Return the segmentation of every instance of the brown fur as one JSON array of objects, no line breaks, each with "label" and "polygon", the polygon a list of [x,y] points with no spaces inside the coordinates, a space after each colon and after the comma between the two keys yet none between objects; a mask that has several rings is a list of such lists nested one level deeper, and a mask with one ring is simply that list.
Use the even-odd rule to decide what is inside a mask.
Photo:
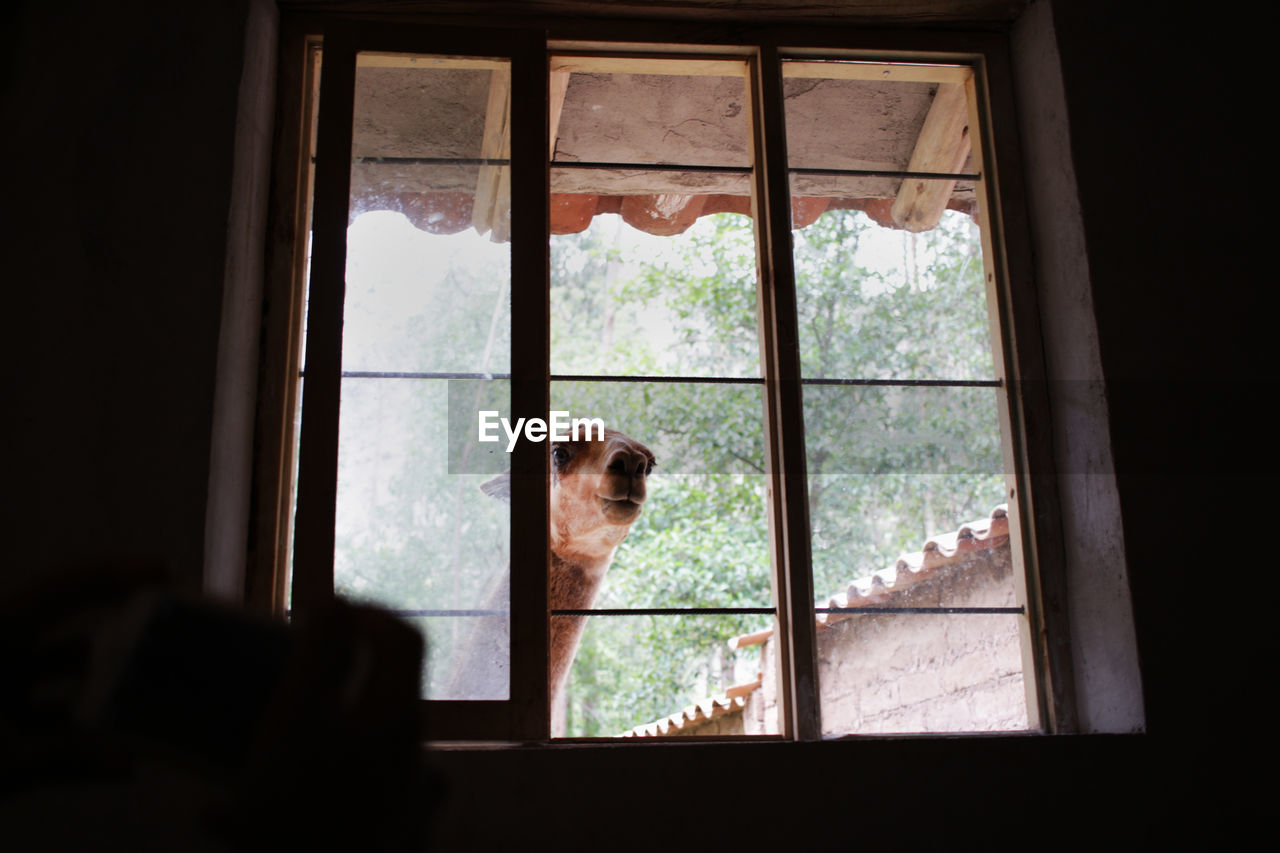
[{"label": "brown fur", "polygon": [[[639,516],[646,496],[646,482],[655,460],[647,447],[619,432],[606,429],[603,441],[569,442],[553,446],[550,504],[550,555],[549,604],[551,611],[590,609],[615,552]],[[587,616],[555,616],[551,619],[549,674],[553,709],[558,708],[571,663],[575,657]]]},{"label": "brown fur", "polygon": [[[552,611],[590,609],[616,550],[640,515],[655,456],[642,444],[617,431],[606,429],[603,440],[555,443],[551,448],[549,556],[549,606]],[[500,677],[504,684],[508,637],[505,619],[481,620],[455,670],[453,692],[457,695],[486,695],[503,690],[503,683],[489,682]],[[564,734],[564,688],[586,624],[586,616],[553,616],[550,623],[549,679],[552,713],[552,734]],[[509,498],[509,478],[505,474],[481,486],[486,493],[497,498]],[[506,607],[506,578],[487,598],[490,610]]]}]

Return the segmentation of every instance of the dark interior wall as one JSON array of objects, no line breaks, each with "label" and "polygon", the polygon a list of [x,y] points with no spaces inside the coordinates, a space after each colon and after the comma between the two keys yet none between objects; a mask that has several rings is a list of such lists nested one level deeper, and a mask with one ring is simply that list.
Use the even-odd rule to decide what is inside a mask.
[{"label": "dark interior wall", "polygon": [[[1266,163],[1250,149],[1267,102],[1246,60],[1266,55],[1242,45],[1236,23],[1165,11],[1157,18],[1100,0],[1054,4],[1114,439],[1150,731],[1144,737],[972,740],[601,751],[453,753],[436,757],[453,797],[438,823],[454,849],[581,845],[603,839],[675,849],[714,840],[832,842],[853,839],[910,847],[972,829],[993,838],[1065,840],[1106,833],[1120,842],[1230,831],[1251,802],[1233,798],[1240,757],[1257,751],[1242,726],[1267,720],[1256,695],[1256,661],[1269,613],[1241,613],[1231,592],[1262,570],[1246,560],[1266,537],[1267,403],[1274,371],[1263,292],[1271,284],[1249,262],[1264,246],[1254,200],[1262,185],[1245,168]],[[152,559],[172,567],[185,587],[199,588],[236,96],[246,3],[198,0],[177,17],[170,3],[123,0],[112,4],[28,4],[13,21],[20,45],[4,67],[6,357],[6,581],[70,562]]]},{"label": "dark interior wall", "polygon": [[1264,100],[1259,29],[1225,11],[1216,17],[1206,6],[1179,12],[1092,1],[1054,3],[1104,371],[1151,733],[1192,737],[1212,753],[1229,752],[1218,739],[1240,731],[1230,723],[1256,702],[1256,665],[1269,617],[1252,618],[1239,608],[1239,590],[1250,588],[1254,549],[1271,528],[1274,497],[1266,488],[1274,427],[1265,411],[1275,389],[1272,319],[1274,273],[1265,274],[1261,178],[1250,165],[1261,161],[1257,105]]},{"label": "dark interior wall", "polygon": [[6,454],[6,580],[68,564],[141,561],[165,565],[185,588],[199,589],[208,481],[214,375],[223,282],[233,138],[246,2],[207,0],[183,4],[183,16],[162,0],[120,0],[110,3],[26,3],[7,12],[18,42],[5,67],[4,100],[6,343],[4,408],[11,433]]}]

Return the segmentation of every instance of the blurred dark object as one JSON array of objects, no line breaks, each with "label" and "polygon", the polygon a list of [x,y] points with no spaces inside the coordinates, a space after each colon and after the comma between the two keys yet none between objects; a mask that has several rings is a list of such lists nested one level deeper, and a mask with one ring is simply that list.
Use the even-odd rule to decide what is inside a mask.
[{"label": "blurred dark object", "polygon": [[0,684],[0,825],[6,826],[5,850],[193,849],[248,850],[343,845],[362,850],[421,850],[432,805],[438,798],[423,767],[418,696],[423,647],[419,633],[380,609],[338,602],[291,625],[258,619],[233,608],[165,592],[162,573],[148,569],[99,569],[62,575],[0,601],[0,664],[7,675]]}]

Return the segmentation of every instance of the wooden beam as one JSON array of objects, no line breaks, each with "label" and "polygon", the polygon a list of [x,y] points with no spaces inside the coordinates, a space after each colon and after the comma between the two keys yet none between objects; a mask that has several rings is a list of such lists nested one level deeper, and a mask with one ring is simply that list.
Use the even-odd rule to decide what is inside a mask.
[{"label": "wooden beam", "polygon": [[358,54],[356,64],[358,68],[394,68],[495,70],[506,69],[509,64],[506,60],[470,57],[455,57],[389,53],[364,51]]},{"label": "wooden beam", "polygon": [[972,68],[963,65],[911,64],[879,62],[815,61],[789,60],[782,63],[783,78],[828,79],[878,81],[941,83],[963,83],[972,77]]},{"label": "wooden beam", "polygon": [[[916,143],[907,170],[913,172],[956,173],[961,170],[971,151],[969,107],[965,83],[944,83],[939,86]],[[906,230],[916,232],[928,231],[936,227],[954,190],[956,180],[905,178],[890,211],[894,222]]]},{"label": "wooden beam", "polygon": [[336,6],[340,12],[355,7],[363,14],[425,12],[442,16],[464,16],[484,22],[496,22],[509,17],[531,19],[541,24],[563,22],[615,24],[622,18],[624,28],[633,29],[633,22],[660,20],[687,22],[716,22],[739,26],[751,22],[784,25],[802,23],[822,25],[916,25],[946,23],[979,23],[1002,24],[1013,22],[1029,0],[841,0],[734,0],[703,0],[680,2],[667,0],[465,0],[364,0],[358,3],[340,2],[301,4],[312,6]]},{"label": "wooden beam", "polygon": [[556,145],[558,138],[558,131],[570,77],[570,72],[566,70],[557,70],[553,68],[549,76],[549,159],[554,159]]},{"label": "wooden beam", "polygon": [[[480,167],[473,207],[473,224],[480,235],[489,234],[492,242],[506,242],[510,235],[510,166],[485,165]],[[501,70],[492,71],[480,157],[487,159],[510,159],[510,97],[511,83],[509,67],[504,66]]]},{"label": "wooden beam", "polygon": [[552,72],[562,71],[574,73],[625,74],[647,74],[651,75],[732,77],[745,78],[747,71],[746,59],[704,59],[658,58],[639,56],[552,56],[550,66]]}]

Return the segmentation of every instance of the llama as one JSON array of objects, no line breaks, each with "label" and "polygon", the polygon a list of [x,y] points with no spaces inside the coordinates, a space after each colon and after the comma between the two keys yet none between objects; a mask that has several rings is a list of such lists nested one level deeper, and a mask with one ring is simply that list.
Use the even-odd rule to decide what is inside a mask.
[{"label": "llama", "polygon": [[[641,514],[646,495],[646,483],[656,461],[650,449],[618,431],[605,428],[602,439],[554,442],[550,447],[551,461],[549,544],[549,606],[551,610],[589,610],[618,547]],[[553,735],[564,734],[564,689],[588,616],[553,616],[550,623],[549,671]],[[456,686],[466,679],[468,666],[481,653],[491,661],[505,659],[509,642],[505,620],[496,628],[494,620],[483,620],[463,656],[453,680]],[[484,483],[482,489],[492,497],[510,499],[509,473]],[[486,667],[505,679],[505,667]],[[506,594],[505,577],[499,595]]]}]

